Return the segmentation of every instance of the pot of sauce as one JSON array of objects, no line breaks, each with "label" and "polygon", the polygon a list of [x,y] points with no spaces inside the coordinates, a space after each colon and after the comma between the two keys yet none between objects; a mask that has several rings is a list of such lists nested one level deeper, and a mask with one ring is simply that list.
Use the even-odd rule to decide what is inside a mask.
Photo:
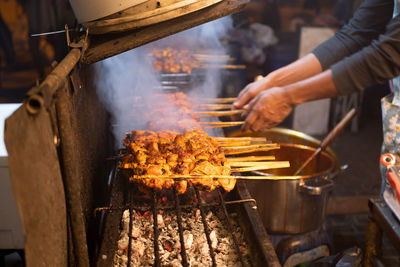
[{"label": "pot of sauce", "polygon": [[[329,148],[314,159],[310,163],[304,170],[301,176],[294,177],[293,174],[316,149],[320,142],[316,139],[302,133],[293,130],[276,128],[257,133],[250,133],[235,132],[230,136],[263,136],[272,141],[280,144],[280,149],[271,151],[251,153],[248,155],[255,155],[259,156],[274,155],[276,160],[286,160],[290,162],[291,168],[274,169],[254,172],[252,175],[274,175],[291,177],[290,179],[270,180],[253,180],[247,182],[247,186],[251,194],[257,201],[258,210],[263,221],[264,225],[269,233],[280,234],[298,234],[315,230],[320,226],[325,218],[328,199],[334,184],[333,179],[340,172],[339,163],[333,151]],[[297,142],[295,143],[284,143],[287,142]]]}]

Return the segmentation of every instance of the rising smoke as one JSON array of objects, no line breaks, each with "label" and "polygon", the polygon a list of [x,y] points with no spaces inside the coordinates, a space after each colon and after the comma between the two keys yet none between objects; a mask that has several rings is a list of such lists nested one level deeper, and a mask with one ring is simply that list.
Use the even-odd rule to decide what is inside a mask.
[{"label": "rising smoke", "polygon": [[[117,143],[117,147],[121,146],[121,141],[125,133],[132,130],[149,130],[149,125],[154,120],[163,120],[168,118],[168,116],[175,116],[169,119],[178,121],[186,118],[176,118],[176,113],[167,114],[163,114],[163,118],[146,118],[140,114],[149,110],[140,99],[146,97],[166,93],[162,88],[158,74],[154,70],[149,54],[151,53],[153,47],[163,47],[186,48],[201,53],[209,55],[228,55],[220,41],[222,36],[226,35],[231,28],[232,23],[230,17],[225,17],[168,37],[141,47],[126,52],[94,64],[96,76],[95,76],[97,92],[100,98],[104,103],[112,116],[113,122],[113,132]],[[221,91],[222,83],[220,69],[216,68],[204,69],[204,81],[200,84],[186,93],[194,99],[204,97],[210,98],[217,97]],[[168,101],[158,96],[155,101],[157,101],[156,106],[162,107],[168,105]],[[220,61],[219,64],[226,64],[226,61]]]}]

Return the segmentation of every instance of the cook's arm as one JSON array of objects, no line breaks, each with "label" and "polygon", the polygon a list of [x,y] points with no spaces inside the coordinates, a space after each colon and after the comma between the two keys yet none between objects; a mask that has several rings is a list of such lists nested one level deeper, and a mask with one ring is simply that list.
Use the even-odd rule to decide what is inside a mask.
[{"label": "cook's arm", "polygon": [[384,32],[385,27],[392,17],[393,7],[393,0],[365,0],[357,10],[350,22],[345,26],[333,37],[319,46],[310,54],[285,67],[279,69],[271,73],[261,80],[251,83],[244,88],[240,93],[237,100],[234,104],[234,108],[241,108],[259,93],[269,88],[277,86],[284,86],[310,77],[319,73],[323,70],[328,69],[331,65],[352,54],[358,51],[363,47],[369,44],[372,40],[377,38],[380,32]]},{"label": "cook's arm", "polygon": [[242,128],[244,130],[249,130],[258,131],[266,128],[270,128],[278,124],[289,115],[293,108],[297,105],[308,101],[337,96],[337,90],[332,78],[332,72],[328,70],[309,78],[283,87],[275,87],[260,93],[247,104],[243,107],[249,111],[249,113]]},{"label": "cook's arm", "polygon": [[249,100],[253,98],[262,91],[272,87],[279,86],[283,86],[305,79],[321,72],[322,70],[321,64],[314,54],[308,54],[302,58],[288,65],[270,73],[270,74],[263,78],[247,85],[239,94],[236,101],[233,104],[234,108],[242,108]]},{"label": "cook's arm", "polygon": [[364,89],[375,84],[395,77],[400,75],[400,16],[396,16],[389,23],[384,34],[380,35],[377,40],[372,41],[370,45],[333,65],[330,69],[305,80],[281,87],[276,87],[263,91],[252,100],[248,105],[243,107],[250,111],[243,127],[245,129],[257,130],[272,127],[281,122],[292,110],[294,106],[304,102],[332,96],[348,94],[355,91]]}]

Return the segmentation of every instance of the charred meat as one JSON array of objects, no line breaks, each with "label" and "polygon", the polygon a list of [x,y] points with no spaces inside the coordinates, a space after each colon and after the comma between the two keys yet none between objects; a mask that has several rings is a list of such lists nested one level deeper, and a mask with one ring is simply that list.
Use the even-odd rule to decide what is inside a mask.
[{"label": "charred meat", "polygon": [[[231,191],[234,187],[236,182],[233,178],[221,179],[207,178],[185,179],[171,179],[166,176],[171,175],[230,175],[231,170],[224,154],[220,149],[217,142],[203,131],[197,128],[194,128],[183,133],[168,131],[155,132],[151,131],[133,131],[127,134],[123,144],[129,153],[123,157],[119,168],[131,170],[131,174],[130,180],[138,183],[146,188],[159,189],[168,189],[174,187],[180,195],[185,192],[189,186],[194,186],[202,190],[212,191],[221,185],[227,191]],[[161,176],[158,178],[140,178],[145,175],[154,176]]]}]

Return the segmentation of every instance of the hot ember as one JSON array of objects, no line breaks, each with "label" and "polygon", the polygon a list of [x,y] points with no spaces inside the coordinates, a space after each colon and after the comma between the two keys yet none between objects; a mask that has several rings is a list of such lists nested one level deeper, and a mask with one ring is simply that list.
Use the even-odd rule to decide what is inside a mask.
[{"label": "hot ember", "polygon": [[[151,131],[133,131],[125,136],[123,143],[129,155],[124,156],[120,164],[120,168],[130,170],[132,174],[130,180],[138,183],[141,188],[164,189],[168,189],[174,187],[179,194],[184,194],[189,186],[194,186],[201,190],[211,191],[221,186],[227,191],[231,191],[234,187],[236,182],[233,178],[220,179],[206,178],[186,179],[171,179],[167,177],[171,175],[230,175],[231,169],[224,154],[218,145],[217,141],[198,128],[181,133],[170,131],[153,132]],[[139,176],[156,176],[149,178],[143,178]]]},{"label": "hot ember", "polygon": [[[186,209],[182,211],[182,219],[184,246],[186,253],[189,266],[212,266],[212,260],[208,243],[202,221],[200,210],[196,208],[191,209]],[[206,213],[205,218],[208,229],[210,229],[209,235],[216,265],[219,266],[242,266],[232,238],[232,233],[229,231],[223,216],[222,211],[209,209]],[[132,220],[131,262],[131,266],[153,266],[155,262],[154,249],[154,237],[152,233],[153,219],[151,212],[145,213],[133,211]],[[160,210],[157,219],[159,232],[158,243],[161,266],[182,266],[181,247],[178,231],[177,221],[177,217],[174,211],[170,210]],[[128,257],[129,233],[129,210],[125,210],[121,224],[120,240],[118,242],[118,249],[115,254],[114,259],[114,266],[123,267],[127,266]],[[244,234],[236,221],[232,219],[233,232],[239,244],[239,248],[246,266],[251,266],[249,251]]]}]

